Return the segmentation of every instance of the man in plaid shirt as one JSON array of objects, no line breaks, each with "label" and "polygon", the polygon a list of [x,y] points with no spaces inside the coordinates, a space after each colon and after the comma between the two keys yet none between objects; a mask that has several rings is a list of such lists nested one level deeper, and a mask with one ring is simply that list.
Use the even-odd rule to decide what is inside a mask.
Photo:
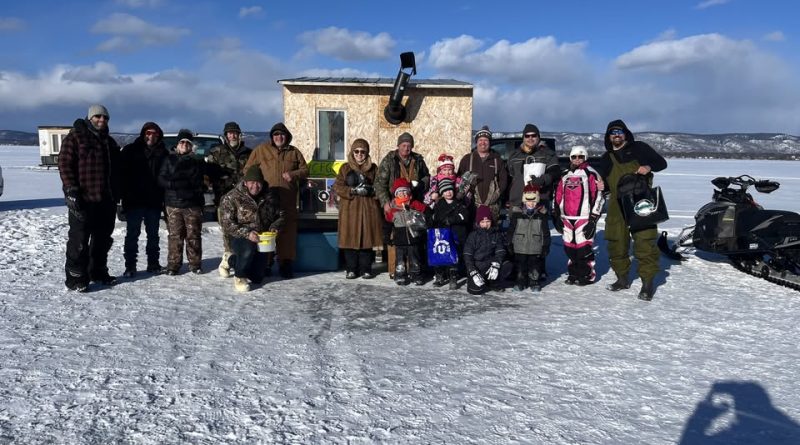
[{"label": "man in plaid shirt", "polygon": [[111,236],[115,225],[116,205],[119,196],[117,182],[119,177],[113,173],[118,168],[120,148],[114,139],[110,137],[108,127],[109,113],[104,105],[91,105],[85,118],[77,119],[67,137],[63,140],[59,156],[59,168],[68,211],[69,232],[66,248],[65,283],[68,288],[80,292],[86,292],[91,281],[107,285],[116,284],[116,278],[109,274],[107,263],[108,253],[113,241]]}]

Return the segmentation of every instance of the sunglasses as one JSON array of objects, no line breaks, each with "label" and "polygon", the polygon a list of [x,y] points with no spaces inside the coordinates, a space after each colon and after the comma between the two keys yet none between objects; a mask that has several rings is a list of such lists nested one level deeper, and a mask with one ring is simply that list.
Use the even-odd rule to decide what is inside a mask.
[{"label": "sunglasses", "polygon": [[286,134],[281,132],[275,132],[274,134],[273,132],[273,137],[282,136],[286,136]]},{"label": "sunglasses", "polygon": [[570,158],[573,159],[585,159],[585,156],[583,155],[571,155]]},{"label": "sunglasses", "polygon": [[538,134],[525,134],[524,137],[527,138],[535,138],[539,136]]},{"label": "sunglasses", "polygon": [[353,153],[356,154],[367,154],[367,151],[365,150],[353,150]]},{"label": "sunglasses", "polygon": [[108,116],[102,115],[94,115],[93,118],[100,119],[108,120],[109,118]]},{"label": "sunglasses", "polygon": [[145,133],[145,135],[152,136],[157,136],[158,134],[158,132],[154,130],[147,130]]},{"label": "sunglasses", "polygon": [[624,130],[620,129],[613,129],[609,131],[609,135],[623,135],[625,134]]}]

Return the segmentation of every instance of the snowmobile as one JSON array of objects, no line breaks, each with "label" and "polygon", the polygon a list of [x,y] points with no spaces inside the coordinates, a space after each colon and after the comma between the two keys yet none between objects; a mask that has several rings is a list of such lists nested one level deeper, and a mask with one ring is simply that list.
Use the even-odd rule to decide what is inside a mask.
[{"label": "snowmobile", "polygon": [[678,236],[675,245],[669,246],[666,232],[662,232],[658,242],[659,249],[668,257],[677,260],[684,259],[682,253],[693,248],[697,250],[719,254],[728,257],[734,266],[741,271],[796,290],[800,290],[800,215],[794,212],[778,210],[768,210],[759,205],[747,191],[753,185],[758,192],[767,194],[777,190],[781,184],[771,180],[757,180],[747,174],[736,177],[717,177],[711,181],[715,188],[711,201],[700,208],[695,216],[695,224],[682,230]]}]

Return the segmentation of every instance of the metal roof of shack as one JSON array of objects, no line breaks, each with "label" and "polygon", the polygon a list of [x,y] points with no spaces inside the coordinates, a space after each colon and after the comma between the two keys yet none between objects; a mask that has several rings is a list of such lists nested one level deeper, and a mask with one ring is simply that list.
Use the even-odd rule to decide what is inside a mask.
[{"label": "metal roof of shack", "polygon": [[[395,80],[394,78],[359,78],[329,77],[301,77],[297,78],[285,79],[278,80],[279,84],[286,85],[327,86],[369,87],[393,87]],[[473,85],[467,82],[450,79],[410,79],[408,86],[414,88],[436,88],[459,89],[472,89]]]}]

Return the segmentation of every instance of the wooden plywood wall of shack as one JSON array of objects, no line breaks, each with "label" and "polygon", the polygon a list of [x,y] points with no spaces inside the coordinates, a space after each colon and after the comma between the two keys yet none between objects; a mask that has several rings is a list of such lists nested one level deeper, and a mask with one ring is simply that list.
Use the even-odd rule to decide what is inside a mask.
[{"label": "wooden plywood wall of shack", "polygon": [[284,121],[293,135],[292,144],[302,151],[307,160],[311,160],[317,143],[316,125],[317,111],[321,109],[342,110],[346,112],[345,144],[348,152],[352,141],[358,138],[365,138],[370,144],[371,157],[376,164],[390,151],[396,149],[398,135],[407,131],[415,137],[415,151],[423,155],[430,169],[435,170],[436,160],[441,153],[445,152],[454,156],[456,161],[471,150],[472,118],[473,106],[472,89],[424,88],[408,88],[404,99],[408,114],[407,120],[397,125],[392,125],[385,120],[383,113],[392,88],[373,87],[285,85],[283,90],[284,108]]}]

